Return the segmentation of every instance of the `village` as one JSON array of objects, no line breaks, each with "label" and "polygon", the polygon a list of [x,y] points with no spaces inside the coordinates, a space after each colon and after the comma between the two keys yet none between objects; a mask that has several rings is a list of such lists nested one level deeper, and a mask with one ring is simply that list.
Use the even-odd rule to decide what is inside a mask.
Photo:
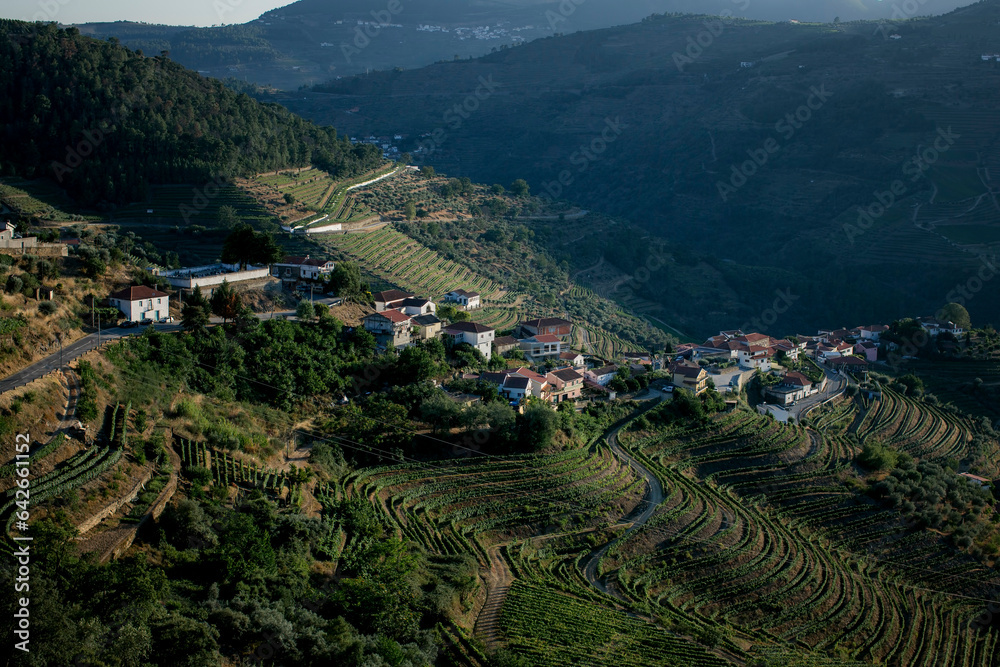
[{"label": "village", "polygon": [[[882,337],[891,328],[887,325],[867,325],[778,338],[762,333],[733,330],[722,331],[701,343],[683,343],[659,351],[624,351],[615,358],[604,358],[571,348],[576,324],[556,315],[519,321],[511,330],[500,331],[472,319],[483,303],[480,293],[459,287],[433,298],[396,289],[372,293],[369,306],[375,310],[362,318],[361,326],[372,335],[380,351],[397,350],[438,338],[451,349],[464,344],[486,371],[456,374],[456,379],[488,381],[515,407],[521,408],[533,398],[553,405],[585,399],[599,400],[645,392],[661,392],[664,397],[681,388],[699,396],[709,390],[717,392],[731,409],[752,380],[760,378],[755,402],[757,410],[782,422],[795,422],[815,407],[843,393],[850,384],[866,381],[871,367],[885,362],[886,355],[898,349],[898,344]],[[297,294],[319,295],[336,266],[332,260],[289,256],[270,266],[211,265],[166,271],[150,270],[182,294],[197,288],[209,294],[222,284],[237,285],[272,281]],[[131,286],[109,295],[107,304],[123,313],[125,326],[171,322],[169,293],[145,286]],[[917,320],[928,338],[940,338],[944,347],[965,331],[953,322],[926,317]],[[452,397],[460,403],[476,399],[458,392]]]}]

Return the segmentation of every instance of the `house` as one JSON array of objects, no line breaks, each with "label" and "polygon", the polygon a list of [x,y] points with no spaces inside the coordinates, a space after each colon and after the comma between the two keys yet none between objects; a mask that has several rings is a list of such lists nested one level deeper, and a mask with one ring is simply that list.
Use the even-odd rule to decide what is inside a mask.
[{"label": "house", "polygon": [[566,320],[559,318],[539,318],[520,323],[518,327],[521,337],[528,337],[540,335],[553,335],[562,337],[571,335],[572,331],[572,323]]},{"label": "house", "polygon": [[820,343],[816,349],[816,358],[825,361],[853,354],[853,345],[840,341],[836,341],[829,344]]},{"label": "house", "polygon": [[395,306],[404,313],[408,315],[414,316],[432,314],[436,314],[436,305],[428,299],[417,297],[409,297],[401,301],[399,306]]},{"label": "house", "polygon": [[964,333],[964,329],[953,322],[940,320],[930,317],[918,318],[918,322],[928,333],[931,337],[935,337],[942,333],[949,333],[955,336],[958,336]]},{"label": "house", "polygon": [[742,347],[736,351],[739,365],[743,368],[749,368],[764,371],[770,370],[771,366],[770,360],[772,356],[771,347]]},{"label": "house", "polygon": [[505,377],[500,387],[500,393],[504,395],[509,401],[520,401],[541,391],[539,385],[530,379],[525,377],[512,375]]},{"label": "house", "polygon": [[560,403],[567,400],[574,400],[581,397],[584,380],[584,376],[573,368],[563,368],[549,372],[545,377],[551,387],[550,397],[552,402],[556,403]]},{"label": "house", "polygon": [[602,387],[606,386],[616,374],[617,370],[617,366],[613,365],[609,365],[600,368],[590,369],[584,372],[585,379],[593,383]]},{"label": "house", "polygon": [[982,488],[992,486],[992,481],[988,479],[968,473],[958,473],[959,476],[965,478],[969,483]]},{"label": "house", "polygon": [[881,335],[890,328],[886,325],[868,325],[859,327],[861,341],[871,341],[878,344]]},{"label": "house", "polygon": [[561,352],[558,358],[561,363],[564,363],[578,370],[582,371],[585,367],[585,358],[581,353],[575,352]]},{"label": "house", "polygon": [[740,393],[746,384],[754,375],[756,370],[744,369],[734,366],[722,369],[717,371],[709,370],[709,378],[713,383],[719,393]]},{"label": "house", "polygon": [[698,364],[684,360],[679,362],[674,362],[667,367],[672,376],[672,383],[677,387],[683,387],[692,391],[696,394],[700,394],[708,388],[708,382],[709,376],[706,370]]},{"label": "house", "polygon": [[878,345],[869,340],[864,340],[854,344],[854,354],[859,355],[869,362],[876,362],[878,353]]},{"label": "house", "polygon": [[270,274],[279,279],[284,283],[295,283],[303,280],[318,281],[324,281],[334,270],[335,265],[334,261],[314,259],[308,255],[304,256],[287,256],[280,262],[272,265]]},{"label": "house", "polygon": [[765,393],[768,401],[780,405],[789,405],[813,393],[813,384],[806,376],[798,372],[787,372],[779,384],[773,387],[768,388]]},{"label": "house", "polygon": [[521,349],[529,360],[535,363],[541,362],[549,358],[556,358],[564,351],[568,351],[568,344],[564,343],[561,338],[555,335],[547,334],[541,334],[518,341],[518,343]]},{"label": "house", "polygon": [[621,355],[622,360],[627,362],[636,363],[646,362],[647,365],[652,363],[652,355],[647,352],[623,352]]},{"label": "house", "polygon": [[498,386],[500,393],[512,401],[519,401],[529,396],[533,396],[545,401],[551,400],[550,391],[551,387],[547,378],[526,368],[522,367],[516,369],[499,372],[484,373],[481,378]]},{"label": "house", "polygon": [[505,354],[518,347],[518,341],[512,336],[504,336],[493,339],[493,349],[496,354]]},{"label": "house", "polygon": [[844,373],[859,374],[866,377],[868,372],[869,365],[867,361],[855,356],[842,356],[828,359],[826,363],[833,369]]},{"label": "house", "polygon": [[492,356],[492,344],[495,338],[495,329],[475,322],[457,322],[444,327],[443,332],[452,339],[454,343],[467,343],[475,347],[488,361]]},{"label": "house", "polygon": [[0,230],[0,254],[17,255],[27,254],[68,256],[68,245],[59,243],[39,243],[36,237],[24,237],[16,231],[16,226],[7,220]]},{"label": "house", "polygon": [[387,348],[391,347],[400,348],[410,345],[411,341],[411,331],[412,321],[411,317],[397,310],[386,310],[366,316],[363,320],[363,327],[372,334],[380,347]]},{"label": "house", "polygon": [[450,292],[445,296],[445,300],[463,306],[465,310],[478,309],[481,305],[481,297],[479,293],[472,291],[467,291],[463,289],[457,289]]},{"label": "house", "polygon": [[447,394],[454,402],[463,407],[470,407],[475,404],[482,402],[482,397],[478,395],[474,394],[460,393],[462,394]]},{"label": "house", "polygon": [[133,322],[139,322],[143,320],[158,321],[169,317],[169,295],[165,293],[146,286],[132,286],[111,294],[109,298],[109,304],[113,307],[118,308],[126,319]]},{"label": "house", "polygon": [[419,340],[428,340],[440,336],[443,324],[441,320],[434,314],[414,316],[411,321],[414,327],[415,337]]},{"label": "house", "polygon": [[788,359],[797,360],[801,351],[805,349],[805,343],[796,344],[786,339],[775,341],[773,348],[776,356],[778,352],[782,352]]},{"label": "house", "polygon": [[390,309],[396,308],[400,306],[404,300],[414,297],[414,294],[397,290],[389,290],[376,293],[372,295],[377,312],[381,312]]}]

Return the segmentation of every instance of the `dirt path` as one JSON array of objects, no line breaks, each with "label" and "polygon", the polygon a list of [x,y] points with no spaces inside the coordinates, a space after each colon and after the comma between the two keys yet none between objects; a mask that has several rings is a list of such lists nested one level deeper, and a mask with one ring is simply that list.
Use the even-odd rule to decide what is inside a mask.
[{"label": "dirt path", "polygon": [[487,585],[487,596],[484,606],[480,611],[475,624],[475,635],[492,651],[497,649],[502,643],[499,627],[499,617],[503,604],[514,578],[506,562],[500,554],[500,545],[489,548],[490,568],[480,572]]}]

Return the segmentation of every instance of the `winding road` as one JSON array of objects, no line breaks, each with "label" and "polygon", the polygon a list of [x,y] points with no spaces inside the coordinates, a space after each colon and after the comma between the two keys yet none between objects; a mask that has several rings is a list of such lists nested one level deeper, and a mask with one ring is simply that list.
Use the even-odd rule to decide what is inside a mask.
[{"label": "winding road", "polygon": [[[646,506],[632,522],[630,528],[622,535],[592,552],[588,558],[583,568],[585,578],[596,588],[602,592],[624,600],[624,597],[609,590],[607,586],[598,575],[598,568],[601,560],[613,545],[626,539],[637,531],[648,521],[664,498],[663,487],[658,478],[621,447],[617,438],[619,432],[626,424],[622,424],[610,432],[607,437],[608,444],[615,456],[626,463],[638,474],[646,480],[647,490],[639,507]],[[627,522],[628,517],[624,517],[622,522]]]}]

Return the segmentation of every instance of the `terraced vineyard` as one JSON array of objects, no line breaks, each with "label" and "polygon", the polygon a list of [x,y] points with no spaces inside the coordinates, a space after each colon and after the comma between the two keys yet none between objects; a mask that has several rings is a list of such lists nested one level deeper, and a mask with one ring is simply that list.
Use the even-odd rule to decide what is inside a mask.
[{"label": "terraced vineyard", "polygon": [[[357,222],[369,218],[376,213],[351,193],[362,184],[393,175],[407,167],[390,162],[375,171],[348,180],[338,181],[324,171],[315,168],[283,171],[261,175],[244,184],[251,193],[259,198],[266,197],[272,206],[284,206],[283,197],[290,195],[297,204],[308,210],[304,216],[300,207],[294,215],[286,211],[288,219],[288,229],[299,231],[328,224]],[[262,191],[252,186],[264,186]]]},{"label": "terraced vineyard", "polygon": [[263,489],[280,495],[284,490],[288,489],[290,501],[302,493],[298,483],[294,481],[284,472],[262,468],[234,458],[227,453],[208,446],[203,442],[192,441],[181,438],[175,438],[175,449],[180,453],[182,462],[186,466],[193,466],[207,468],[211,471],[213,481],[218,485],[224,487],[232,484]]},{"label": "terraced vineyard", "polygon": [[[496,625],[509,649],[538,665],[601,664],[730,664],[762,659],[789,665],[993,665],[1000,656],[996,627],[976,624],[1000,579],[985,562],[953,547],[940,534],[903,523],[900,516],[844,483],[856,475],[853,432],[861,442],[873,438],[927,461],[967,457],[974,426],[928,404],[888,391],[871,404],[845,397],[812,413],[811,428],[784,425],[751,412],[737,411],[702,422],[664,422],[654,416],[631,422],[617,440],[660,483],[664,498],[630,530],[626,530],[649,505],[640,499],[647,485],[604,444],[545,456],[523,456],[391,466],[355,472],[339,483],[316,489],[321,503],[344,497],[366,497],[396,532],[435,555],[475,554],[484,569],[501,561],[514,581],[503,599]],[[597,574],[589,574],[592,554]]]},{"label": "terraced vineyard", "polygon": [[443,258],[434,251],[390,228],[384,228],[370,234],[344,235],[323,239],[326,244],[341,251],[372,273],[378,274],[408,290],[435,298],[459,288],[478,291],[485,301],[502,302],[507,293],[502,286],[477,274],[465,267]]},{"label": "terraced vineyard", "polygon": [[[996,577],[983,563],[951,548],[931,532],[909,530],[898,515],[853,492],[840,481],[850,469],[853,453],[837,436],[778,425],[751,413],[735,413],[703,426],[632,432],[621,441],[662,481],[666,497],[645,527],[631,538],[612,547],[600,565],[614,589],[632,605],[651,608],[681,624],[707,618],[734,628],[728,640],[735,651],[755,637],[812,651],[838,651],[860,660],[902,665],[992,664],[998,634],[980,633],[970,625],[983,606],[966,598],[985,598]],[[963,455],[964,431],[933,408],[893,396],[872,408],[859,431],[931,459]],[[816,421],[831,434],[853,422],[856,405],[843,404]]]},{"label": "terraced vineyard", "polygon": [[[122,449],[114,447],[104,447],[92,446],[79,452],[62,463],[49,473],[31,480],[30,491],[30,502],[32,507],[45,500],[66,494],[97,478],[102,474],[116,465],[121,459]],[[15,496],[18,490],[16,486],[6,493],[0,506],[0,520],[4,521],[4,538],[9,533],[16,517],[16,512],[24,508],[24,496]],[[9,552],[12,543],[5,538],[2,542],[4,551]]]}]

